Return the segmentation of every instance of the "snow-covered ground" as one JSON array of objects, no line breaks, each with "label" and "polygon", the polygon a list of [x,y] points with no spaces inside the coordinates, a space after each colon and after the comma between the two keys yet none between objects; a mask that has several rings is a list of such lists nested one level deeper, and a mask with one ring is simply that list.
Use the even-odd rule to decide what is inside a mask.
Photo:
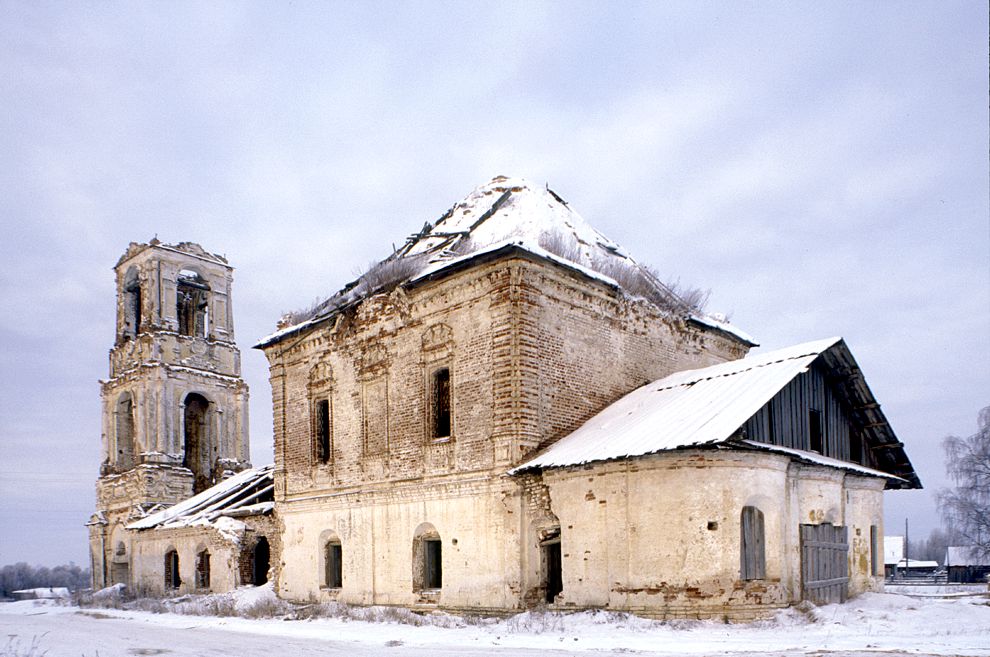
[{"label": "snow-covered ground", "polygon": [[[504,619],[466,619],[444,615],[429,616],[422,625],[327,618],[309,620],[251,619],[77,607],[49,601],[25,601],[0,604],[0,656],[109,657],[140,655],[235,655],[242,657],[291,655],[509,655],[530,656],[550,654],[591,655],[627,654],[648,655],[858,655],[878,653],[912,655],[990,655],[990,599],[968,591],[954,597],[917,597],[891,593],[863,595],[846,604],[785,610],[766,621],[744,624],[727,624],[711,621],[658,622],[607,612],[586,612],[571,614],[527,613]],[[232,600],[240,609],[266,599],[271,589],[243,589]]]}]

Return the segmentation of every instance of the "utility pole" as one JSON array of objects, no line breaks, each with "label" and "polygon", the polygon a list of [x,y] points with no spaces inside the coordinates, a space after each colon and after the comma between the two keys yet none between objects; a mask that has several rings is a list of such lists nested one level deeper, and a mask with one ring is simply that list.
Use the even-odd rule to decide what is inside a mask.
[{"label": "utility pole", "polygon": [[905,568],[906,572],[909,568],[909,541],[908,520],[909,519],[905,518],[905,529],[904,546]]}]

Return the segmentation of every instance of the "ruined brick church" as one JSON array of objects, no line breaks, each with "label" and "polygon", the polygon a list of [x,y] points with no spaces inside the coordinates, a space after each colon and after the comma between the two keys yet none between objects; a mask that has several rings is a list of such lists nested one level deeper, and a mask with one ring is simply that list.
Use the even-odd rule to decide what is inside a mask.
[{"label": "ruined brick church", "polygon": [[102,384],[105,462],[98,485],[98,510],[90,522],[96,586],[118,582],[153,591],[214,591],[271,580],[283,599],[502,613],[544,604],[557,609],[607,608],[660,617],[752,618],[804,599],[825,603],[882,587],[882,496],[885,488],[918,488],[921,484],[844,341],[834,337],[747,357],[753,339],[675,293],[616,244],[595,231],[553,191],[501,176],[480,187],[356,280],[307,312],[283,317],[276,332],[255,345],[268,357],[274,409],[275,467],[247,469],[246,388],[240,378],[230,310],[230,266],[195,245],[133,245],[118,265],[118,338],[111,355],[111,377]]}]

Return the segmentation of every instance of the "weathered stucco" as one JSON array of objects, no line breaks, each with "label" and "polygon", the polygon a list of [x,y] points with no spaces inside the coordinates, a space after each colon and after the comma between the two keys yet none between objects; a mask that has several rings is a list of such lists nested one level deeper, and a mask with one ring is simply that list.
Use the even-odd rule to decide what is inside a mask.
[{"label": "weathered stucco", "polygon": [[[540,486],[526,483],[530,478],[505,476],[506,471],[538,448],[554,442],[630,389],[679,369],[700,367],[743,355],[745,348],[738,341],[672,320],[647,303],[632,301],[608,286],[543,261],[522,256],[481,264],[436,281],[379,295],[305,335],[265,348],[271,364],[275,426],[277,509],[286,531],[279,594],[297,600],[335,599],[360,604],[437,605],[448,608],[503,610],[520,608],[538,599],[542,582],[538,540],[553,518],[540,511]],[[424,522],[436,529],[443,549],[443,586],[439,592],[415,590],[414,537]],[[430,374],[438,367],[450,368],[452,435],[435,440],[429,433]],[[329,399],[332,455],[323,463],[314,444],[314,402]],[[329,539],[341,542],[343,583],[339,590],[325,587],[324,548]]]},{"label": "weathered stucco", "polygon": [[[688,450],[614,462],[544,471],[552,509],[560,521],[564,584],[556,605],[566,608],[605,607],[664,617],[712,617],[738,619],[757,617],[771,609],[800,601],[800,558],[796,527],[804,523],[817,524],[828,519],[835,525],[846,525],[868,538],[870,525],[880,525],[883,481],[858,477],[835,470],[794,464],[784,455],[716,450]],[[745,506],[757,507],[765,517],[766,577],[751,581],[740,580],[741,512]],[[865,562],[859,543],[850,555],[851,595],[878,587],[880,580],[870,575],[868,554]],[[842,504],[848,494],[852,502]]]},{"label": "weathered stucco", "polygon": [[[130,522],[160,508],[170,506],[240,470],[249,467],[248,390],[240,375],[240,355],[234,339],[231,299],[232,269],[222,257],[210,254],[195,244],[164,245],[154,240],[149,244],[132,244],[115,268],[117,281],[116,339],[109,355],[109,378],[100,382],[102,417],[102,464],[97,486],[97,511],[88,524],[95,587],[118,583],[152,587],[147,544],[139,557],[134,551],[142,544],[123,528]],[[186,453],[191,433],[186,422],[196,422],[196,455]],[[183,305],[185,289],[192,290],[199,296]],[[163,556],[159,555],[156,568],[161,576]],[[181,313],[187,314],[185,324],[179,323]]]}]

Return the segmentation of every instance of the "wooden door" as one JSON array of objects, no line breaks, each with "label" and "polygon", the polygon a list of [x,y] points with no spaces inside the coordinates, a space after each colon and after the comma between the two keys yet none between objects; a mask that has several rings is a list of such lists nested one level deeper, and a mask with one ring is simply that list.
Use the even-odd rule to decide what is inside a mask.
[{"label": "wooden door", "polygon": [[848,593],[848,549],[847,528],[828,524],[819,525],[800,525],[802,587],[802,599],[818,604],[827,604],[847,601]]}]

